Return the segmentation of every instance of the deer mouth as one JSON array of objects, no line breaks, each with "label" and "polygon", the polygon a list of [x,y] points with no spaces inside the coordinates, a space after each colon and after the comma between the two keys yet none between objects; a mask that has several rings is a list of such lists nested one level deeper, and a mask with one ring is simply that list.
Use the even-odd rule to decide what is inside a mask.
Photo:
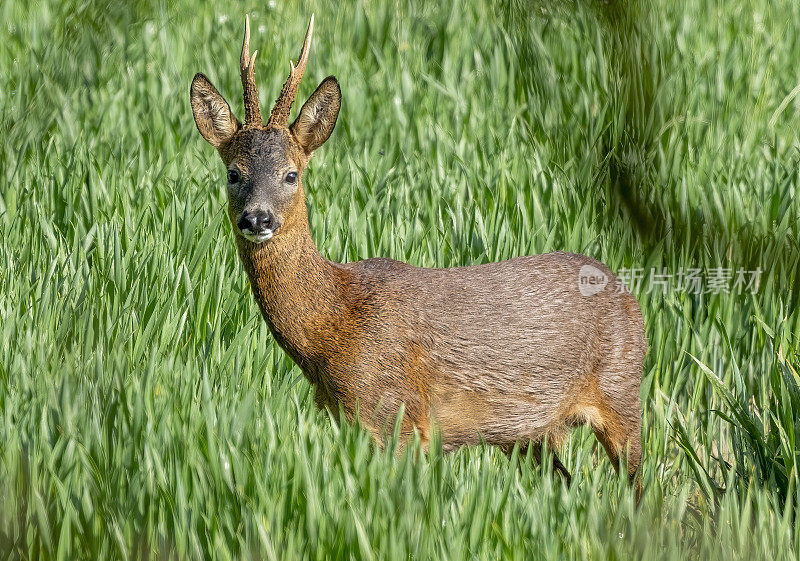
[{"label": "deer mouth", "polygon": [[243,237],[253,243],[258,244],[264,243],[273,237],[276,231],[272,229],[267,229],[255,231],[255,232],[250,229],[240,230]]}]

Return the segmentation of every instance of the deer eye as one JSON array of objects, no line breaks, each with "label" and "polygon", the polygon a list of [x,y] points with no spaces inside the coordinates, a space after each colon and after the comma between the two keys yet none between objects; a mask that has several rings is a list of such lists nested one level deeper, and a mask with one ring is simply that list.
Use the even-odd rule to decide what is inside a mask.
[{"label": "deer eye", "polygon": [[286,174],[285,180],[287,183],[294,184],[297,180],[297,173],[295,172],[290,172]]},{"label": "deer eye", "polygon": [[234,184],[239,182],[240,180],[240,175],[238,171],[232,169],[227,171],[227,175],[228,183],[230,184]]}]

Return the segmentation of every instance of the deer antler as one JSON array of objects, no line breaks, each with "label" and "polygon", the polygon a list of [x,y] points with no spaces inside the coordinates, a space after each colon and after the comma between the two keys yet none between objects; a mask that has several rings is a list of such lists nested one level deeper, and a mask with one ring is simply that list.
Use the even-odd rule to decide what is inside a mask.
[{"label": "deer antler", "polygon": [[245,22],[245,29],[241,55],[240,60],[240,71],[243,90],[245,113],[245,127],[259,127],[263,124],[259,104],[258,91],[254,76],[255,62],[258,51],[255,50],[251,58],[249,54],[250,27],[249,20],[249,16],[246,15]]},{"label": "deer antler", "polygon": [[290,61],[291,67],[291,71],[289,76],[285,82],[272,110],[267,125],[269,127],[285,127],[288,121],[289,114],[298,89],[299,84],[303,76],[308,58],[314,25],[314,15],[312,14],[299,59],[296,67]]}]

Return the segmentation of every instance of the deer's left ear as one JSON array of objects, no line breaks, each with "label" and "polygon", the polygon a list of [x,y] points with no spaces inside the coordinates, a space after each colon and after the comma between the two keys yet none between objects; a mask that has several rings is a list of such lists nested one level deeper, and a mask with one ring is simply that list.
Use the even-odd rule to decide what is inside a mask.
[{"label": "deer's left ear", "polygon": [[305,152],[309,155],[326,141],[334,129],[341,105],[341,90],[335,77],[330,76],[323,80],[316,90],[309,98],[302,107],[299,115],[290,128],[291,132],[303,148]]},{"label": "deer's left ear", "polygon": [[190,97],[193,114],[198,130],[208,142],[217,148],[230,141],[240,127],[240,123],[233,114],[227,102],[205,75],[198,73],[193,79],[190,90]]}]

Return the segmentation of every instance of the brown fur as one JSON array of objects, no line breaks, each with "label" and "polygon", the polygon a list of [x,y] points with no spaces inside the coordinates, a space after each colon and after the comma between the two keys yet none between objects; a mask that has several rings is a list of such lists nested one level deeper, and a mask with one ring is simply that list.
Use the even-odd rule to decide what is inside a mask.
[{"label": "brown fur", "polygon": [[[234,166],[247,178],[230,190],[229,207],[239,255],[249,278],[256,301],[277,342],[299,366],[315,387],[317,404],[338,412],[340,406],[349,420],[359,411],[360,421],[382,442],[404,405],[403,434],[418,431],[426,447],[435,429],[446,451],[484,441],[507,450],[534,445],[534,455],[546,438],[552,449],[574,425],[589,423],[617,469],[621,455],[627,453],[628,475],[635,477],[641,461],[639,388],[646,345],[642,317],[636,298],[623,290],[610,269],[590,257],[559,252],[470,267],[427,270],[380,257],[343,265],[323,259],[311,239],[302,185],[286,183],[286,169],[302,173],[313,150],[328,138],[336,121],[341,96],[334,78],[327,78],[307,102],[292,127],[240,129],[217,147],[228,169]],[[278,217],[280,225],[272,239],[259,244],[249,240],[235,226],[243,211],[263,207]],[[579,269],[590,264],[610,279],[603,291],[587,297],[581,294],[578,283]],[[208,100],[214,90],[203,76],[192,88],[193,108],[220,108],[223,118],[227,102]],[[220,119],[194,111],[200,132],[213,144],[216,137],[206,129]],[[569,478],[567,471],[554,457],[555,468]]]}]

